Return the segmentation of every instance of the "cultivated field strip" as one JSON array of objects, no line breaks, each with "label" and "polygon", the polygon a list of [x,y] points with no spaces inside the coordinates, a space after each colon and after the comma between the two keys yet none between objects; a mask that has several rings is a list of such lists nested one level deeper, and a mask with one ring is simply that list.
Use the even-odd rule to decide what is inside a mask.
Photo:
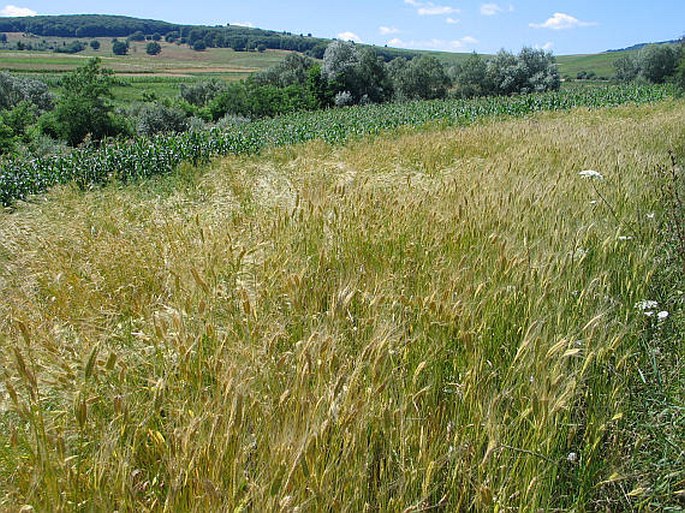
[{"label": "cultivated field strip", "polygon": [[390,104],[294,114],[233,127],[229,129],[216,129],[138,139],[106,142],[98,147],[88,145],[63,155],[38,158],[10,158],[0,161],[0,204],[7,206],[41,192],[57,184],[73,182],[84,188],[114,180],[128,181],[173,172],[181,163],[205,163],[217,156],[236,154],[255,154],[267,148],[291,145],[318,139],[335,144],[401,127],[419,127],[431,124],[441,126],[464,126],[483,119],[504,116],[523,117],[536,112],[566,110],[579,107],[595,108],[616,106],[627,103],[650,103],[670,97],[669,89],[659,86],[624,85],[580,89],[534,95],[478,99]]},{"label": "cultivated field strip", "polygon": [[629,510],[631,480],[616,477],[627,454],[621,427],[641,332],[652,321],[634,306],[646,297],[659,236],[656,167],[668,162],[667,150],[684,146],[685,106],[677,101],[657,105],[536,115],[527,119],[383,136],[339,146],[318,142],[218,160],[207,167],[128,186],[114,185],[84,192],[72,187],[58,187],[41,201],[0,217],[0,380],[0,509],[12,511],[29,504],[37,511],[312,512]]}]

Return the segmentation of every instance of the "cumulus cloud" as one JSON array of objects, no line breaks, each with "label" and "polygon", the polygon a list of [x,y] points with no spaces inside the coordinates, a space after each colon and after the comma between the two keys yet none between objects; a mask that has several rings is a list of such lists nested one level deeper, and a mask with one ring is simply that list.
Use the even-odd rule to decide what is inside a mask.
[{"label": "cumulus cloud", "polygon": [[447,24],[457,24],[461,21],[459,19],[451,18],[453,17],[449,17],[445,20]]},{"label": "cumulus cloud", "polygon": [[459,13],[461,11],[454,7],[443,5],[437,5],[432,2],[425,2],[418,0],[404,0],[404,3],[416,8],[417,14],[421,16],[433,16],[455,14]]},{"label": "cumulus cloud", "polygon": [[379,33],[382,35],[387,35],[396,34],[400,32],[401,31],[397,28],[393,26],[380,26],[379,29]]},{"label": "cumulus cloud", "polygon": [[352,32],[348,31],[337,34],[337,38],[344,41],[352,41],[356,43],[361,43],[363,42],[361,38],[356,34]]},{"label": "cumulus cloud", "polygon": [[387,45],[392,47],[412,49],[432,50],[443,51],[458,51],[463,50],[470,45],[477,44],[478,40],[470,36],[466,36],[462,38],[454,40],[446,40],[434,38],[427,40],[412,40],[406,41],[399,38],[395,38],[388,41]]},{"label": "cumulus cloud", "polygon": [[19,17],[25,17],[36,16],[37,12],[29,8],[25,7],[20,7],[12,5],[6,5],[4,8],[0,9],[0,16]]},{"label": "cumulus cloud", "polygon": [[558,12],[542,23],[530,23],[529,26],[533,28],[540,29],[562,30],[597,25],[595,22],[588,22],[582,21],[568,14]]}]

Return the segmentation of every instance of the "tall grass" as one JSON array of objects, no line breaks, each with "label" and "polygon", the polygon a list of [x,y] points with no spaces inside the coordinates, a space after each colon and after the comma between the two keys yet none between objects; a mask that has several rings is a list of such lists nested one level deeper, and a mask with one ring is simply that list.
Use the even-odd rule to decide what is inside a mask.
[{"label": "tall grass", "polygon": [[[629,385],[645,316],[633,306],[646,297],[657,245],[660,209],[653,170],[668,161],[667,148],[683,145],[684,104],[668,101],[659,105],[533,116],[529,119],[391,135],[334,146],[322,142],[266,151],[258,157],[228,157],[199,172],[185,166],[179,173],[133,186],[116,185],[87,192],[64,186],[40,201],[0,218],[0,363],[3,393],[0,409],[0,507],[12,512],[27,504],[39,511],[379,511],[524,511],[630,509],[636,493],[613,494]],[[603,180],[581,177],[580,170],[600,171]]]}]

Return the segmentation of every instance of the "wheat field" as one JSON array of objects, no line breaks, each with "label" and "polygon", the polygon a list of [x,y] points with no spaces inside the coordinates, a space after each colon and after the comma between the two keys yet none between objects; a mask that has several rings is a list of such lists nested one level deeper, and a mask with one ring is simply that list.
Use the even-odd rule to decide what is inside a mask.
[{"label": "wheat field", "polygon": [[62,512],[257,512],[584,511],[629,509],[649,485],[622,473],[630,451],[621,427],[628,405],[630,376],[636,375],[635,351],[648,319],[634,305],[647,299],[660,236],[657,168],[685,143],[685,103],[668,100],[657,105],[534,115],[523,120],[483,122],[467,128],[396,131],[335,147],[320,142],[218,160],[198,170],[187,166],[172,176],[84,191],[66,185],[0,216],[0,510]]}]

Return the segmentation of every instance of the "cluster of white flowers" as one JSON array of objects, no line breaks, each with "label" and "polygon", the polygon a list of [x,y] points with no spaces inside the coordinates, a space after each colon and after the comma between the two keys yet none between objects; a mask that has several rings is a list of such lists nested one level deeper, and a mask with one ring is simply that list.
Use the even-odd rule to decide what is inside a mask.
[{"label": "cluster of white flowers", "polygon": [[597,171],[593,170],[583,170],[578,173],[581,177],[585,178],[589,178],[601,180],[604,179],[603,175]]},{"label": "cluster of white flowers", "polygon": [[657,301],[651,300],[641,300],[635,304],[635,308],[642,310],[644,314],[648,317],[652,317],[656,316],[659,321],[662,321],[669,317],[669,312],[664,310],[657,312],[659,306]]}]

